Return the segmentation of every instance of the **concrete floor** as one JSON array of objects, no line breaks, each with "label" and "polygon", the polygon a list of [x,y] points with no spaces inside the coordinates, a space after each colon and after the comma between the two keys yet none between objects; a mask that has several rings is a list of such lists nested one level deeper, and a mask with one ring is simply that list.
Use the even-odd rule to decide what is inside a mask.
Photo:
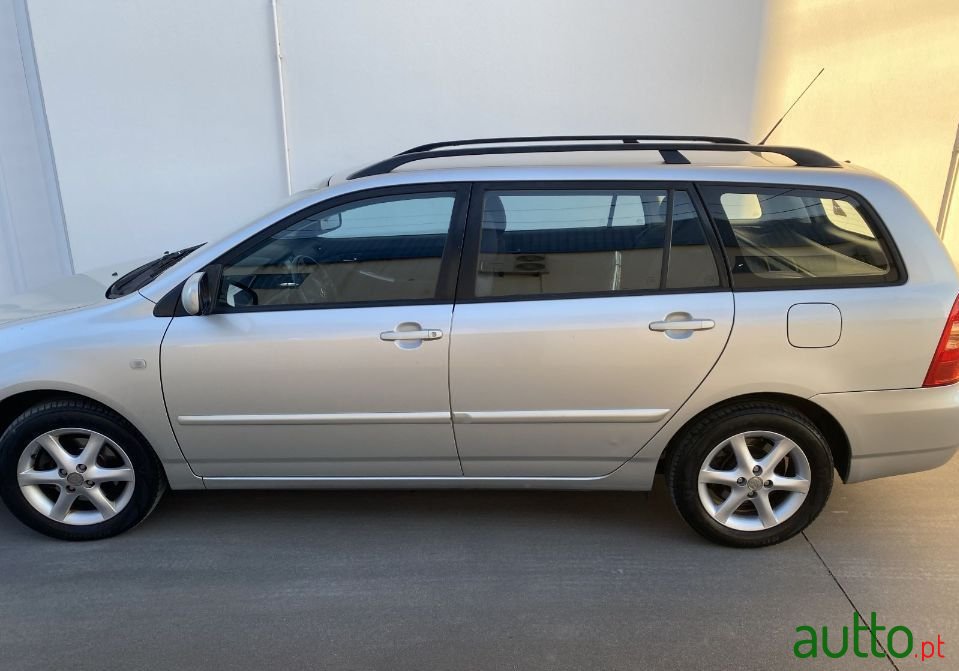
[{"label": "concrete floor", "polygon": [[651,495],[620,493],[457,492],[348,492],[172,493],[138,529],[109,541],[76,545],[49,540],[20,526],[5,509],[0,509],[0,669],[322,668],[327,669],[665,669],[894,668],[888,658],[795,660],[792,651],[798,625],[851,627],[855,607],[867,617],[875,610],[881,625],[908,625],[917,640],[942,635],[944,660],[895,659],[897,668],[956,668],[959,655],[959,458],[938,471],[851,486],[838,485],[828,507],[806,535],[762,551],[739,551],[710,545],[688,530],[669,504],[661,483]]}]

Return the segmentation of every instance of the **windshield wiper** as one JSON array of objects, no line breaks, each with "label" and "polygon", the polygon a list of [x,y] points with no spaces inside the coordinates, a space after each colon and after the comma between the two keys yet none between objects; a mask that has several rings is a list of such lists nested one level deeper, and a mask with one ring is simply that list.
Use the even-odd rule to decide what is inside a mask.
[{"label": "windshield wiper", "polygon": [[112,299],[128,295],[144,287],[163,272],[200,247],[200,244],[172,252],[167,252],[162,256],[127,273],[114,282],[107,290],[106,297]]}]

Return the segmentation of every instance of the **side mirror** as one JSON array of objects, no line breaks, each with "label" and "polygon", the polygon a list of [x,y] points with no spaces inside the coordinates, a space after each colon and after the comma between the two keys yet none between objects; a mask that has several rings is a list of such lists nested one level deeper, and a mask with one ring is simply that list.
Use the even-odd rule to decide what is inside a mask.
[{"label": "side mirror", "polygon": [[211,266],[203,271],[195,273],[188,278],[184,284],[180,296],[183,309],[188,315],[206,315],[211,313],[215,304],[219,287],[221,270],[221,266]]}]

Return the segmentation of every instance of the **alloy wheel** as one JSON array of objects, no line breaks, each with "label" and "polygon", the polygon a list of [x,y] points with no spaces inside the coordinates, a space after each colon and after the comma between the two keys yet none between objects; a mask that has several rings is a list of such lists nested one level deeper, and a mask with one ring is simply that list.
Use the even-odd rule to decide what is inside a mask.
[{"label": "alloy wheel", "polygon": [[135,484],[135,473],[130,459],[120,446],[105,435],[88,429],[65,428],[46,432],[30,442],[21,453],[17,468],[17,479],[20,490],[26,501],[36,510],[51,520],[70,525],[90,525],[103,522],[115,516],[125,508],[132,498]]},{"label": "alloy wheel", "polygon": [[755,531],[769,529],[782,523],[797,512],[805,500],[810,488],[811,470],[808,459],[803,451],[795,442],[783,435],[768,431],[747,431],[730,437],[717,445],[704,460],[698,475],[698,491],[700,500],[707,513],[717,522],[729,528],[741,531]]}]

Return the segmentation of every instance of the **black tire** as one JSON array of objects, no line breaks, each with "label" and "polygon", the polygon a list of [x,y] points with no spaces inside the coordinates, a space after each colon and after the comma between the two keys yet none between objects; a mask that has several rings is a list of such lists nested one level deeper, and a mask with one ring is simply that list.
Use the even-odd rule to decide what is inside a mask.
[{"label": "black tire", "polygon": [[[688,524],[705,538],[724,545],[747,548],[767,546],[785,541],[805,529],[821,512],[831,492],[833,481],[833,459],[826,440],[813,422],[793,409],[771,403],[757,402],[743,402],[716,409],[698,418],[683,431],[665,466],[666,481],[674,505]],[[731,437],[746,431],[770,431],[786,436],[799,447],[808,460],[810,469],[810,485],[804,501],[792,516],[775,526],[766,529],[745,531],[728,527],[716,520],[705,508],[699,496],[698,480],[701,467],[714,448]]]},{"label": "black tire", "polygon": [[[41,533],[59,539],[77,541],[104,539],[121,533],[143,521],[156,506],[166,488],[166,481],[156,455],[134,428],[116,413],[94,402],[80,399],[59,399],[41,403],[25,411],[0,435],[0,497],[12,513],[24,524]],[[87,525],[68,524],[51,519],[33,507],[24,496],[17,482],[17,466],[22,452],[38,437],[49,431],[64,428],[75,428],[95,431],[115,442],[126,454],[134,471],[133,494],[126,506],[114,516],[101,522]]]}]

